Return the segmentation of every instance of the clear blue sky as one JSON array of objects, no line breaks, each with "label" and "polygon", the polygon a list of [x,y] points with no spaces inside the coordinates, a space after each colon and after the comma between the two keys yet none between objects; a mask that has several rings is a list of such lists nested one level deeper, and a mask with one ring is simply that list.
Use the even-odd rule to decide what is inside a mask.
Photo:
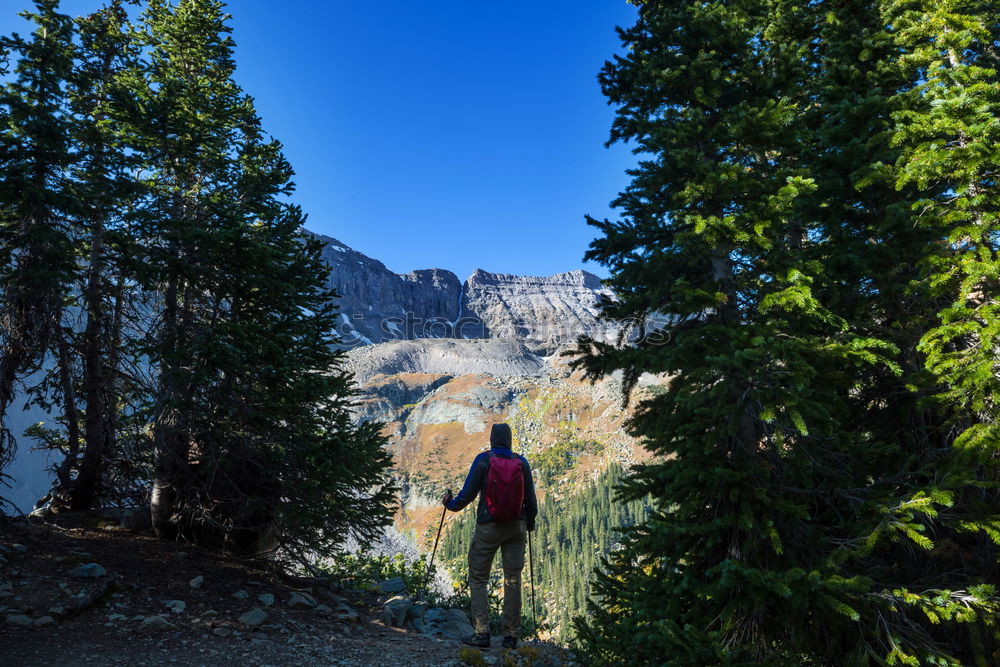
[{"label": "clear blue sky", "polygon": [[[623,0],[478,2],[467,0],[324,0],[235,0],[229,4],[237,44],[238,82],[255,98],[266,129],[283,142],[297,173],[297,199],[309,215],[309,229],[335,237],[398,272],[440,266],[465,277],[474,269],[540,275],[583,267],[605,276],[602,268],[584,264],[581,257],[594,233],[582,220],[585,212],[600,218],[612,214],[606,205],[628,181],[623,171],[635,162],[627,147],[604,148],[613,113],[600,92],[595,76],[605,60],[620,48],[614,26],[631,24],[635,10]],[[30,6],[29,0],[4,0],[0,12],[0,31],[25,30],[15,12]],[[76,15],[100,5],[98,0],[63,0],[63,10]]]}]

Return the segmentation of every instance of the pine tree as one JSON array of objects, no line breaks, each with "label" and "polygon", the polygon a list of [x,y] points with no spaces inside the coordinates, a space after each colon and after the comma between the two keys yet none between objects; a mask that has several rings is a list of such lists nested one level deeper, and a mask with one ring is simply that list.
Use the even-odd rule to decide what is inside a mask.
[{"label": "pine tree", "polygon": [[142,110],[133,129],[148,178],[141,239],[149,270],[139,278],[159,296],[156,337],[147,352],[159,375],[151,414],[155,449],[153,526],[164,537],[178,533],[245,553],[281,547],[324,546],[341,542],[349,529],[366,539],[387,522],[392,489],[386,477],[389,460],[376,424],[354,426],[347,407],[354,396],[350,378],[340,367],[343,357],[332,350],[334,323],[318,244],[301,236],[302,212],[280,201],[292,192],[291,170],[276,142],[265,138],[251,100],[234,81],[233,46],[221,1],[182,0],[175,6],[163,0],[151,0],[141,18],[149,63],[133,75],[133,97]]},{"label": "pine tree", "polygon": [[[388,509],[396,495],[386,476],[391,461],[378,423],[355,424],[349,406],[356,392],[350,375],[343,369],[344,352],[336,350],[336,311],[331,301],[335,295],[325,288],[329,268],[322,259],[323,242],[302,234],[302,211],[277,199],[292,192],[291,168],[282,156],[280,143],[263,137],[258,123],[252,121],[242,128],[244,138],[238,156],[239,177],[234,186],[241,196],[232,208],[226,255],[216,267],[219,280],[209,288],[217,321],[199,345],[198,356],[205,369],[196,397],[194,430],[199,449],[195,468],[200,490],[224,507],[231,504],[238,508],[228,540],[245,551],[266,527],[273,527],[278,544],[287,550],[327,550],[342,542],[348,529],[363,540],[372,539],[390,520]],[[194,521],[215,522],[220,518],[206,512]]]},{"label": "pine tree", "polygon": [[9,53],[15,62],[12,78],[0,89],[0,235],[0,463],[0,473],[13,454],[14,436],[6,429],[4,417],[17,392],[17,382],[40,369],[47,354],[54,351],[64,368],[70,362],[63,335],[64,299],[74,274],[73,235],[67,221],[75,205],[66,188],[66,170],[72,162],[69,120],[66,105],[66,82],[73,70],[72,19],[58,12],[58,0],[35,0],[35,11],[22,14],[36,26],[30,37],[15,35],[3,39],[0,48]]},{"label": "pine tree", "polygon": [[[935,570],[927,577],[941,596],[964,604],[961,611],[976,627],[968,632],[963,657],[985,664],[997,646],[995,623],[1000,610],[998,552],[1000,541],[1000,491],[997,462],[1000,451],[1000,362],[997,354],[1000,332],[1000,210],[1000,55],[997,51],[1000,4],[995,2],[951,3],[886,1],[883,5],[883,18],[900,50],[896,63],[913,85],[897,94],[893,143],[900,153],[894,172],[897,188],[919,190],[913,205],[916,223],[931,239],[918,258],[924,282],[934,305],[917,348],[929,373],[919,385],[941,418],[931,435],[937,447],[935,476],[928,481],[928,493],[937,498],[941,526],[935,526],[937,568],[954,573],[944,578]],[[939,642],[950,639],[936,632]],[[984,609],[983,600],[993,603]]]},{"label": "pine tree", "polygon": [[83,439],[85,445],[76,476],[70,485],[66,468],[75,465],[75,448],[71,447],[60,475],[62,485],[70,489],[70,509],[85,510],[95,505],[101,495],[107,459],[115,453],[120,408],[123,312],[128,271],[126,258],[132,254],[128,232],[129,218],[141,191],[132,172],[139,162],[120,131],[123,110],[120,98],[127,93],[122,78],[137,66],[139,54],[122,0],[113,0],[107,6],[77,21],[79,34],[78,63],[70,83],[70,108],[74,114],[73,139],[78,158],[71,187],[74,198],[81,203],[75,221],[80,255],[85,258],[80,272],[80,308],[86,315],[76,346],[82,358]]},{"label": "pine tree", "polygon": [[605,306],[606,317],[630,322],[669,312],[666,331],[621,348],[585,339],[579,364],[594,376],[621,370],[629,385],[644,371],[672,374],[668,392],[641,403],[630,427],[659,457],[622,484],[622,500],[652,495],[656,504],[651,519],[629,531],[596,581],[592,619],[578,623],[585,647],[596,662],[636,661],[660,664],[888,664],[971,659],[982,655],[986,634],[975,624],[988,620],[996,600],[983,578],[928,558],[929,535],[946,527],[939,514],[950,496],[932,480],[942,471],[935,419],[912,388],[923,374],[915,343],[935,301],[918,282],[918,261],[932,237],[910,217],[911,190],[888,181],[897,151],[889,140],[898,93],[910,85],[894,62],[900,51],[873,3],[795,5],[781,2],[642,3],[637,24],[621,33],[628,52],[607,65],[600,78],[605,93],[618,108],[611,141],[633,141],[644,158],[615,204],[623,213],[620,221],[592,221],[602,233],[587,255],[611,268],[610,285],[622,298]]},{"label": "pine tree", "polygon": [[211,307],[204,297],[219,258],[227,191],[231,186],[230,164],[241,115],[242,95],[232,79],[235,67],[232,56],[233,48],[219,3],[185,0],[175,7],[165,0],[151,0],[140,19],[147,64],[132,75],[134,103],[145,112],[134,114],[136,125],[133,129],[147,174],[148,201],[144,208],[140,240],[149,270],[139,276],[146,289],[160,294],[161,308],[155,342],[149,353],[158,375],[153,420],[155,467],[152,502],[154,528],[162,537],[175,533],[176,525],[170,520],[177,510],[178,492],[192,485],[187,465],[194,442],[195,390],[199,379],[195,361],[200,325]]},{"label": "pine tree", "polygon": [[582,631],[596,656],[611,661],[629,654],[625,647],[640,639],[640,660],[680,664],[743,661],[798,663],[798,642],[813,631],[802,609],[835,595],[838,582],[812,570],[816,546],[825,537],[809,523],[818,503],[812,495],[842,483],[849,462],[836,424],[846,408],[839,366],[874,358],[874,343],[856,339],[811,293],[818,269],[804,250],[810,233],[798,203],[816,187],[801,157],[802,111],[809,103],[802,86],[805,62],[813,56],[794,38],[811,23],[811,9],[780,3],[647,3],[640,5],[637,25],[621,34],[630,54],[606,66],[601,78],[605,93],[619,108],[611,140],[632,141],[648,156],[632,174],[632,184],[615,202],[626,218],[620,222],[592,221],[603,233],[587,256],[612,268],[610,284],[623,298],[604,310],[609,317],[626,320],[664,311],[673,315],[669,346],[650,339],[625,349],[585,340],[583,364],[592,375],[623,368],[628,383],[645,371],[675,374],[667,393],[644,403],[632,423],[633,432],[669,460],[642,467],[625,486],[626,500],[652,494],[657,504],[650,521],[626,534],[624,546],[596,585],[603,604]]},{"label": "pine tree", "polygon": [[[390,461],[377,423],[355,425],[350,409],[356,392],[335,335],[336,313],[320,242],[303,231],[304,214],[290,202],[293,173],[278,142],[266,136],[251,100],[237,85],[228,19],[219,0],[149,0],[135,28],[130,23],[125,0],[114,0],[76,22],[58,12],[56,0],[37,0],[32,38],[6,37],[0,45],[14,56],[15,71],[0,91],[0,317],[0,424],[22,378],[32,375],[28,398],[56,413],[62,429],[35,427],[28,433],[44,446],[64,452],[56,487],[47,499],[57,508],[85,509],[122,497],[141,503],[151,481],[153,524],[162,536],[179,535],[246,554],[281,549],[286,557],[334,547],[351,533],[365,541],[390,522],[394,489],[387,474]],[[2,429],[0,463],[11,454],[12,434]]]},{"label": "pine tree", "polygon": [[937,397],[956,431],[954,446],[972,456],[963,463],[982,466],[995,457],[999,441],[1000,379],[996,357],[1000,307],[997,301],[1000,264],[998,257],[1000,221],[1000,192],[995,181],[1000,158],[1000,58],[995,47],[1000,31],[995,19],[997,3],[981,2],[961,5],[887,2],[883,14],[901,48],[900,65],[919,84],[901,93],[893,144],[900,148],[897,176],[898,187],[916,186],[921,198],[912,205],[921,212],[919,221],[939,243],[929,244],[921,258],[934,294],[945,303],[923,338],[921,349],[941,390]]}]

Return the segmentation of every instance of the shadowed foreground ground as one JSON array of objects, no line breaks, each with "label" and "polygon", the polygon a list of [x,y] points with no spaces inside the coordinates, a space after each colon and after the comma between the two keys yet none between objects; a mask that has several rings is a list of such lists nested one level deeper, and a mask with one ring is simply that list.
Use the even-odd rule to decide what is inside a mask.
[{"label": "shadowed foreground ground", "polygon": [[[258,563],[232,562],[197,548],[160,541],[148,533],[133,533],[89,514],[62,517],[28,527],[0,524],[0,598],[0,663],[6,667],[54,665],[356,665],[460,665],[461,643],[387,627],[377,618],[383,599],[372,593],[343,590],[323,580],[290,577]],[[528,643],[515,655],[496,647],[482,654],[484,664],[563,665],[563,651],[552,645]],[[268,616],[260,626],[251,626],[240,617],[257,608]],[[289,604],[297,593],[317,606],[292,608]],[[90,563],[99,564],[105,575],[87,578],[69,574],[100,574]],[[475,651],[463,654],[473,663],[478,662]],[[190,582],[202,576],[201,588],[193,588]]]}]

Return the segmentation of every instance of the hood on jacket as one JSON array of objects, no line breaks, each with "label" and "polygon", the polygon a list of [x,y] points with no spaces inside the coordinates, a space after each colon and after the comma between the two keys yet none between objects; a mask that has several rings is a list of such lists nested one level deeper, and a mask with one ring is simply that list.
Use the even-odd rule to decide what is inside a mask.
[{"label": "hood on jacket", "polygon": [[490,434],[490,447],[502,447],[510,449],[512,445],[512,432],[510,426],[505,423],[497,423],[492,426]]}]

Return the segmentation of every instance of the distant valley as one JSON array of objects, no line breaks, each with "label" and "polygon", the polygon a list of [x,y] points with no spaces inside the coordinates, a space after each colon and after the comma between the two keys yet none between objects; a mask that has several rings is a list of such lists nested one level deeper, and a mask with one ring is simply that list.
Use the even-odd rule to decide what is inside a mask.
[{"label": "distant valley", "polygon": [[[439,514],[437,500],[446,488],[458,489],[475,454],[485,448],[490,424],[507,420],[514,426],[516,445],[553,484],[542,485],[566,494],[583,487],[614,461],[628,467],[645,454],[623,428],[627,413],[623,408],[619,380],[612,378],[591,384],[572,371],[563,355],[581,335],[612,341],[619,336],[618,328],[598,318],[600,300],[613,297],[596,276],[580,270],[543,277],[531,277],[475,271],[464,283],[444,269],[421,269],[403,275],[329,237],[321,237],[326,243],[324,258],[332,265],[331,286],[338,292],[343,326],[341,333],[361,394],[356,411],[359,419],[383,421],[395,458],[403,495],[396,526],[421,547]],[[644,378],[644,385],[657,384],[656,378]]]}]

